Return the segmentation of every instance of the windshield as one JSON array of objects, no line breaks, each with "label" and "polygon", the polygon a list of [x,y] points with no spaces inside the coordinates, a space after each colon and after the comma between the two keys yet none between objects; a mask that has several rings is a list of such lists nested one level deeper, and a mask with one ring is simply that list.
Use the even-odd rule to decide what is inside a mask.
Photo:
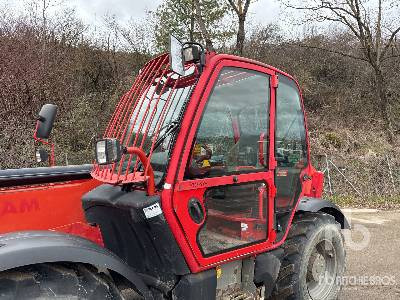
[{"label": "windshield", "polygon": [[[139,124],[135,123],[135,113],[130,119],[128,131],[132,130],[133,134],[125,138],[125,144],[133,144],[135,139],[143,141],[142,148],[147,155],[151,155],[151,163],[154,173],[156,184],[160,183],[166,170],[173,141],[178,128],[181,121],[182,109],[190,96],[193,85],[189,85],[175,89],[168,102],[169,92],[161,95],[160,100],[155,99],[151,99],[150,95],[154,92],[155,87],[151,87],[145,97],[143,103],[143,107],[149,107],[149,111],[154,113],[152,121],[150,116],[145,117],[146,113],[146,109],[141,109],[138,115],[138,119],[145,120],[145,123],[141,129]],[[148,127],[148,134],[144,139],[142,132],[144,127]],[[130,167],[132,172],[136,163],[136,158],[133,158]],[[126,157],[125,165],[127,166],[129,157]],[[164,121],[159,125],[160,121],[164,116]],[[159,126],[159,133],[157,135],[157,127]],[[154,142],[154,148],[151,150],[153,144]]]},{"label": "windshield", "polygon": [[[150,159],[151,165],[154,171],[155,183],[159,184],[165,174],[173,141],[181,120],[183,106],[187,101],[194,86],[194,80],[187,80],[188,77],[180,77],[177,75],[168,73],[155,79],[152,85],[149,85],[138,101],[131,113],[123,142],[125,146],[135,146],[143,150]],[[122,162],[122,173],[126,173],[138,171],[143,171],[146,166],[142,166],[140,162],[137,162],[137,157],[125,156]]]},{"label": "windshield", "polygon": [[[132,154],[123,154],[120,161],[110,165],[96,165],[92,173],[93,177],[102,181],[114,184],[142,184],[148,180],[150,165],[153,169],[156,184],[160,183],[165,173],[175,135],[179,128],[184,108],[197,81],[198,73],[195,65],[186,65],[185,75],[181,76],[173,72],[170,67],[168,54],[163,54],[149,61],[142,69],[136,77],[131,89],[121,98],[110,120],[103,138],[118,139],[123,147],[130,148]],[[146,165],[142,165],[138,158],[137,153],[147,157]]]}]

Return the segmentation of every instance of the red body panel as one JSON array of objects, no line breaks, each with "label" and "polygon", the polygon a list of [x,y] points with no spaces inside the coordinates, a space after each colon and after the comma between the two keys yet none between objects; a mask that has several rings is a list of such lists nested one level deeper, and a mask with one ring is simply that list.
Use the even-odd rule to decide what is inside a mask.
[{"label": "red body panel", "polygon": [[94,242],[103,247],[104,247],[103,237],[102,236],[100,228],[96,225],[97,226],[93,226],[89,224],[81,222],[75,222],[77,223],[68,224],[60,227],[52,228],[49,230],[54,231],[63,232],[68,234],[75,235],[85,238]]},{"label": "red body panel", "polygon": [[25,186],[5,188],[0,188],[0,233],[5,233],[28,230],[54,230],[71,233],[85,237],[100,244],[101,242],[96,234],[96,227],[86,227],[84,214],[81,203],[81,196],[102,183],[93,179],[80,180]]}]

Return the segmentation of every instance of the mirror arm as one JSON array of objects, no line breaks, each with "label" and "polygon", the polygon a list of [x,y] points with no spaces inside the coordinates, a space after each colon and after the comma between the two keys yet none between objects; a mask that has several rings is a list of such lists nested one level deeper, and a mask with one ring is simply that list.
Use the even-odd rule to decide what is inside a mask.
[{"label": "mirror arm", "polygon": [[36,119],[38,121],[44,122],[46,119],[42,116],[39,115]]},{"label": "mirror arm", "polygon": [[54,142],[53,144],[49,138],[48,141],[47,141],[37,137],[37,132],[39,125],[40,119],[39,121],[39,117],[38,120],[36,124],[36,126],[33,137],[34,137],[34,140],[42,144],[47,145],[51,147],[51,150],[49,160],[49,164],[51,167],[55,166],[55,147]]}]

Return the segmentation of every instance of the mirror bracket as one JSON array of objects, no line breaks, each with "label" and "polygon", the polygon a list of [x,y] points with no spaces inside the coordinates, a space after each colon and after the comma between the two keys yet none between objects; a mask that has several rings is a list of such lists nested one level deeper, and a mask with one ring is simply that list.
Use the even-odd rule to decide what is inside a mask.
[{"label": "mirror bracket", "polygon": [[[51,150],[50,155],[48,158],[49,162],[49,164],[51,167],[55,166],[55,147],[54,142],[53,144],[49,138],[47,141],[37,137],[36,133],[37,131],[38,130],[36,128],[33,138],[34,136],[34,140],[44,145],[48,145],[49,146]],[[37,126],[35,127],[37,128]]]},{"label": "mirror bracket", "polygon": [[33,137],[34,137],[34,140],[42,144],[47,145],[51,148],[51,151],[49,159],[49,165],[54,167],[55,163],[55,154],[54,145],[49,138],[54,122],[58,109],[57,105],[49,104],[45,104],[42,108],[38,115],[35,129]]}]

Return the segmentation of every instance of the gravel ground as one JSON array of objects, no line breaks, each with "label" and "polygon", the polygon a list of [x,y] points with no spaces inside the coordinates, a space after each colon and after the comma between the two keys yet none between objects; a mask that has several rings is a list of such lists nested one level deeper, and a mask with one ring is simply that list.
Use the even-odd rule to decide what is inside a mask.
[{"label": "gravel ground", "polygon": [[400,211],[381,211],[369,209],[344,209],[345,213],[350,221],[353,228],[350,237],[346,238],[347,260],[347,271],[345,276],[342,281],[343,285],[343,290],[339,299],[361,299],[365,300],[374,299],[400,299]]}]

